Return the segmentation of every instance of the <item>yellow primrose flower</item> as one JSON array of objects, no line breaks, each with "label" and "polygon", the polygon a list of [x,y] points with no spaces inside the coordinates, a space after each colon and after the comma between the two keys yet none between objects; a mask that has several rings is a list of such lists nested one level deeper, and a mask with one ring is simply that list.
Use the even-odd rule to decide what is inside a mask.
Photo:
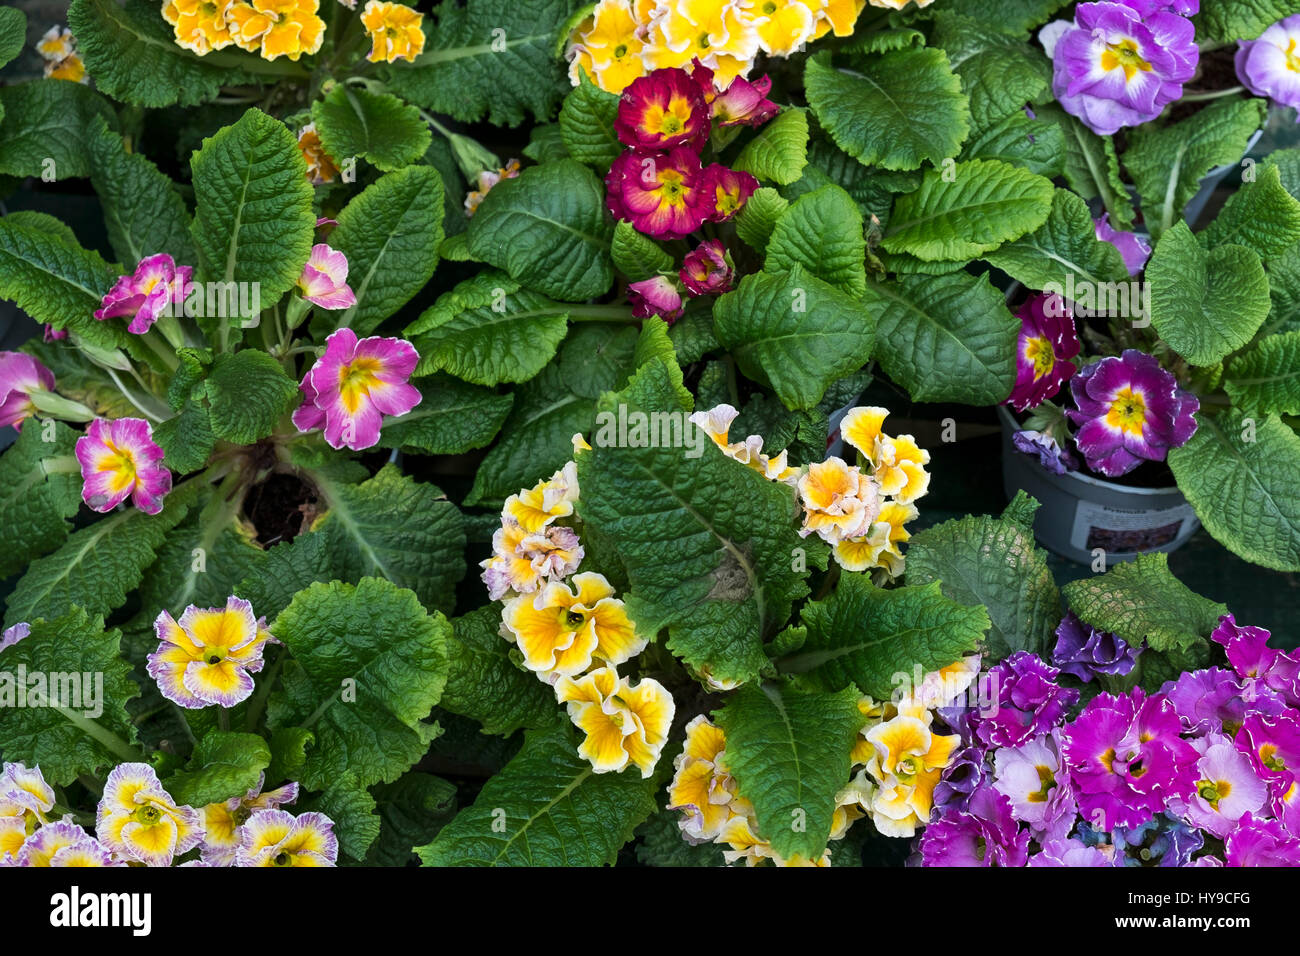
[{"label": "yellow primrose flower", "polygon": [[871,809],[874,823],[883,835],[910,836],[928,820],[932,804],[934,787],[960,744],[960,735],[935,735],[926,722],[916,717],[902,714],[871,728],[866,735],[876,751],[865,769],[881,784],[872,797]]},{"label": "yellow primrose flower", "polygon": [[574,455],[577,456],[580,451],[590,451],[592,447],[581,433],[575,433],[571,439]]},{"label": "yellow primrose flower", "polygon": [[576,676],[588,669],[596,658],[612,665],[624,662],[644,649],[647,640],[638,637],[622,601],[613,597],[614,591],[602,574],[584,572],[571,578],[576,591],[562,583],[550,583],[535,595],[521,595],[506,603],[502,621],[522,652],[525,666],[545,678]]},{"label": "yellow primrose flower", "polygon": [[750,435],[743,442],[731,443],[728,439],[730,427],[739,413],[733,406],[723,403],[709,410],[693,413],[688,420],[702,429],[726,455],[749,466],[771,480],[791,482],[799,470],[788,465],[786,450],[773,457],[762,454],[763,439],[757,435]]},{"label": "yellow primrose flower", "polygon": [[76,49],[74,37],[69,28],[55,24],[48,30],[35,45],[38,53],[46,60],[52,62],[57,62],[75,53]]},{"label": "yellow primrose flower", "polygon": [[[867,0],[819,0],[820,8],[817,12],[818,18],[814,33],[814,39],[820,38],[832,30],[836,36],[848,36],[852,34],[857,20],[865,7]],[[883,5],[872,0],[873,5]],[[902,0],[902,5],[906,4],[907,0]],[[927,4],[933,0],[926,0]]]},{"label": "yellow primrose flower", "polygon": [[892,579],[900,576],[904,568],[904,559],[898,545],[909,540],[910,534],[903,525],[919,516],[919,512],[914,505],[885,502],[866,536],[838,541],[834,547],[835,560],[845,569],[860,572],[882,567]]},{"label": "yellow primrose flower", "polygon": [[298,134],[298,147],[307,166],[307,178],[314,186],[333,182],[340,170],[334,159],[327,154],[314,123],[312,122],[301,128]]},{"label": "yellow primrose flower", "polygon": [[845,538],[860,537],[869,530],[881,508],[878,487],[873,479],[837,457],[831,457],[822,462],[810,465],[806,474],[799,478],[796,486],[804,509],[804,523],[798,534],[803,538],[814,532],[829,543],[834,544]]},{"label": "yellow primrose flower", "polygon": [[930,462],[930,454],[918,446],[911,435],[902,435],[892,438],[882,432],[883,421],[889,414],[888,410],[880,407],[857,407],[847,412],[840,426],[841,434],[846,442],[862,453],[873,465],[873,475],[880,485],[881,493],[894,498],[902,504],[907,504],[927,494],[930,478],[924,467]]},{"label": "yellow primrose flower", "polygon": [[588,62],[582,64],[595,83],[607,92],[620,93],[633,81],[647,72],[641,53],[646,45],[639,29],[648,19],[638,22],[636,13],[626,0],[602,0],[596,6],[590,23],[580,35],[574,49],[583,50]]},{"label": "yellow primrose flower", "polygon": [[723,832],[715,842],[729,844],[732,849],[723,851],[724,858],[729,865],[743,859],[747,866],[757,866],[768,860],[777,867],[830,867],[830,850],[826,851],[816,862],[799,856],[783,858],[773,850],[769,842],[757,834],[755,817],[751,816],[735,816],[724,828]]},{"label": "yellow primrose flower", "polygon": [[163,17],[172,25],[176,44],[201,56],[228,47],[235,42],[230,32],[227,14],[233,0],[167,0],[162,9]]},{"label": "yellow primrose flower", "polygon": [[144,763],[123,763],[110,773],[97,809],[96,835],[102,844],[120,857],[152,866],[170,866],[173,859],[199,843],[203,836],[202,814],[190,806],[178,806],[162,786],[153,768]]},{"label": "yellow primrose flower", "polygon": [[226,18],[231,37],[240,47],[251,52],[258,52],[263,59],[273,60],[284,54],[296,62],[303,53],[314,54],[320,49],[326,24],[317,15],[320,0],[236,0],[227,7]]},{"label": "yellow primrose flower", "polygon": [[816,21],[813,8],[819,8],[818,0],[811,0],[811,5],[803,0],[755,0],[748,14],[756,26],[761,49],[768,54],[785,56],[800,49],[812,38]]},{"label": "yellow primrose flower", "polygon": [[258,809],[253,811],[241,830],[240,845],[236,853],[235,865],[241,867],[332,867],[337,864],[338,841],[332,829],[335,822],[320,812],[308,812],[295,816],[281,809]]},{"label": "yellow primrose flower", "polygon": [[687,724],[683,751],[674,760],[675,775],[669,785],[667,809],[687,811],[679,824],[688,842],[701,843],[716,839],[734,815],[748,813],[753,808],[737,795],[735,781],[725,767],[725,737],[723,731],[701,714]]},{"label": "yellow primrose flower", "polygon": [[556,685],[557,701],[566,705],[571,721],[587,735],[578,751],[598,773],[623,771],[630,763],[638,766],[644,779],[651,776],[667,738],[676,707],[671,694],[655,680],[646,678],[634,686],[618,676],[613,667],[602,667],[576,680],[568,677],[562,678]]},{"label": "yellow primrose flower", "polygon": [[399,59],[413,61],[424,49],[425,35],[422,29],[423,14],[405,5],[377,0],[369,0],[364,8],[361,19],[372,40],[372,48],[367,58],[372,62],[382,61],[391,63]]},{"label": "yellow primrose flower", "polygon": [[530,533],[538,532],[556,520],[573,514],[574,503],[578,498],[578,486],[575,463],[570,462],[549,479],[541,482],[532,488],[512,496],[506,500],[502,514],[503,520],[513,520]]},{"label": "yellow primrose flower", "polygon": [[481,562],[480,567],[485,568],[482,578],[487,586],[491,600],[499,600],[511,592],[519,594],[535,592],[547,580],[561,579],[576,571],[584,555],[584,551],[575,532],[569,528],[553,525],[530,535],[515,521],[507,519],[493,537],[493,556]]},{"label": "yellow primrose flower", "polygon": [[[903,10],[912,0],[870,0],[871,5],[878,8],[899,11]],[[929,5],[934,0],[914,0],[919,8],[923,8]]]},{"label": "yellow primrose flower", "polygon": [[714,85],[724,89],[738,76],[747,72],[759,50],[759,39],[756,25],[744,16],[748,0],[677,0],[662,9],[650,24],[648,39],[643,55],[647,67],[652,70],[667,67],[684,68],[697,58],[714,72]]},{"label": "yellow primrose flower", "polygon": [[47,62],[45,65],[44,74],[46,78],[82,83],[87,81],[87,74],[83,60],[79,55],[74,53],[56,63]]}]

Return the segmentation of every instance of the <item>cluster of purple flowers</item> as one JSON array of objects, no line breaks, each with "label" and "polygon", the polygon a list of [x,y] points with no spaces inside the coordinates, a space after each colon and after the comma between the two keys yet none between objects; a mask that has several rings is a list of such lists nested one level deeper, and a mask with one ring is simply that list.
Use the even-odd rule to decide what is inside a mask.
[{"label": "cluster of purple flowers", "polygon": [[916,845],[912,862],[927,866],[1221,866],[1300,865],[1300,653],[1268,648],[1268,630],[1237,625],[1232,615],[1223,615],[1211,638],[1223,648],[1231,669],[1212,667],[1183,674],[1150,694],[1137,687],[1121,694],[1097,693],[1070,719],[1081,692],[1058,683],[1063,670],[1086,682],[1103,675],[1122,676],[1132,671],[1140,651],[1117,636],[1094,630],[1072,615],[1060,622],[1053,666],[1026,651],[1014,654],[993,667],[998,687],[998,707],[985,714],[970,710],[942,715],[961,733],[964,747],[935,788],[934,812]]}]

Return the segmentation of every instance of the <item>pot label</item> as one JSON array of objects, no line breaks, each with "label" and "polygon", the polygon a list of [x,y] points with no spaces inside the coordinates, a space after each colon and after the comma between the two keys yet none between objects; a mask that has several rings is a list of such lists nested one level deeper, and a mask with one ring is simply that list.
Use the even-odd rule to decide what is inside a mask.
[{"label": "pot label", "polygon": [[1085,501],[1078,501],[1070,540],[1072,546],[1090,552],[1099,547],[1112,555],[1144,552],[1181,542],[1200,526],[1192,507],[1186,503],[1165,509],[1137,511],[1117,508]]}]

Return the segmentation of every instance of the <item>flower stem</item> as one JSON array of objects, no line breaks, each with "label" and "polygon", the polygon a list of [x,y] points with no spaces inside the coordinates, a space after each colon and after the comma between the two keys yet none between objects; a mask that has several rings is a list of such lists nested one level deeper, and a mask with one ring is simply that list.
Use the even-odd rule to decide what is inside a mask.
[{"label": "flower stem", "polygon": [[592,305],[584,306],[578,305],[565,308],[571,321],[635,321],[629,307],[616,305]]},{"label": "flower stem", "polygon": [[1177,101],[1182,103],[1206,101],[1233,95],[1244,92],[1244,86],[1238,85],[1223,90],[1186,94]]},{"label": "flower stem", "polygon": [[131,746],[119,736],[93,720],[73,710],[51,703],[52,708],[89,737],[95,740],[116,756],[127,762],[138,761],[141,756],[140,752]]}]

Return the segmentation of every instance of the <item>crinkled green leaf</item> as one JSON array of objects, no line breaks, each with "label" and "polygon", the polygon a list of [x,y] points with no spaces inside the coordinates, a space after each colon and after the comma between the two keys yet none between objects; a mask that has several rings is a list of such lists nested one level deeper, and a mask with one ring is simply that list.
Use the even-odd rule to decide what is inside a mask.
[{"label": "crinkled green leaf", "polygon": [[432,775],[413,771],[404,775],[393,783],[377,785],[371,789],[378,806],[381,822],[379,837],[371,846],[365,857],[366,864],[372,866],[403,866],[415,860],[414,848],[429,842],[452,817],[456,808],[457,789],[453,784]]},{"label": "crinkled green leaf", "polygon": [[260,776],[270,763],[272,753],[263,738],[255,734],[221,731],[210,731],[197,743],[185,769],[173,774],[164,780],[164,786],[177,802],[198,808],[244,795],[258,786]]},{"label": "crinkled green leaf", "polygon": [[314,811],[323,813],[334,822],[344,866],[348,862],[347,858],[359,863],[366,859],[369,851],[381,834],[382,822],[377,812],[377,802],[355,773],[349,771],[332,778],[320,794],[308,794],[293,809],[298,812]]},{"label": "crinkled green leaf", "polygon": [[450,669],[440,706],[449,712],[470,718],[481,724],[484,733],[506,736],[521,728],[543,727],[555,723],[562,713],[549,686],[539,681],[536,675],[513,662],[507,652],[514,646],[500,635],[502,605],[493,603],[452,621],[452,639],[448,644]]},{"label": "crinkled green leaf", "polygon": [[1139,554],[1133,561],[1116,564],[1105,573],[1065,584],[1064,593],[1069,608],[1086,623],[1099,630],[1114,633],[1136,648],[1144,641],[1154,650],[1187,649],[1208,637],[1228,608],[1194,593],[1168,570],[1168,555],[1162,552]]},{"label": "crinkled green leaf", "polygon": [[174,416],[154,426],[153,433],[154,441],[165,451],[165,466],[179,475],[199,470],[208,460],[215,446],[216,438],[212,429],[212,419],[205,401],[187,401],[183,408]]},{"label": "crinkled green leaf", "polygon": [[577,755],[572,737],[562,725],[553,729],[530,731],[520,752],[484,785],[473,805],[461,811],[431,844],[416,849],[425,866],[612,866],[623,844],[630,840],[636,827],[655,810],[654,783],[641,777],[635,770],[597,774],[586,760]]},{"label": "crinkled green leaf", "polygon": [[1198,43],[1218,45],[1232,44],[1237,40],[1248,40],[1256,38],[1269,26],[1290,15],[1300,11],[1293,0],[1201,0],[1199,15],[1196,19],[1196,34]]},{"label": "crinkled green leaf", "polygon": [[828,842],[837,793],[850,778],[850,751],[865,718],[858,709],[859,692],[851,686],[835,693],[804,693],[785,685],[748,684],[740,688],[715,716],[726,736],[726,764],[736,783],[738,792],[753,804],[760,835],[769,840],[774,851],[787,860],[795,857],[815,861],[820,859]]},{"label": "crinkled green leaf", "polygon": [[[76,514],[81,504],[82,478],[72,458],[78,435],[64,423],[51,421],[53,442],[44,441],[46,424],[36,419],[29,419],[17,439],[0,457],[0,578],[7,577],[27,567],[32,560],[58,547],[68,536],[71,526],[68,520]],[[60,470],[49,470],[56,459],[65,459]]]},{"label": "crinkled green leaf", "polygon": [[839,186],[828,185],[797,198],[778,220],[767,244],[764,271],[776,273],[790,271],[798,264],[808,273],[852,296],[861,297],[865,292],[863,216],[849,194]]},{"label": "crinkled green leaf", "polygon": [[1292,331],[1260,338],[1253,346],[1230,359],[1224,378],[1224,386],[1234,405],[1245,414],[1261,416],[1276,412],[1285,415],[1300,415],[1300,331]]},{"label": "crinkled green leaf", "polygon": [[1257,172],[1253,182],[1244,182],[1201,236],[1209,248],[1226,244],[1244,245],[1265,260],[1282,255],[1300,242],[1300,202],[1287,191],[1282,184],[1277,166],[1266,163]]},{"label": "crinkled green leaf", "polygon": [[343,773],[354,772],[362,786],[395,780],[422,756],[439,729],[425,720],[441,696],[448,670],[446,642],[451,628],[441,613],[427,614],[413,592],[378,578],[364,578],[355,586],[343,583],[315,584],[298,594],[271,626],[272,633],[286,645],[292,659],[282,672],[282,689],[273,694],[268,717],[271,726],[308,728],[316,738],[300,773],[303,785],[322,790]]},{"label": "crinkled green leaf", "polygon": [[580,84],[570,92],[560,110],[559,125],[562,140],[569,156],[578,161],[595,168],[602,176],[624,149],[614,129],[614,121],[618,110],[619,96],[604,91],[588,78],[585,71],[579,71]]},{"label": "crinkled green leaf", "polygon": [[27,20],[24,12],[12,7],[0,8],[0,67],[4,66],[20,54],[25,43]]},{"label": "crinkled green leaf", "polygon": [[363,158],[381,171],[391,171],[418,161],[430,146],[431,132],[416,108],[387,93],[376,93],[341,83],[311,105],[311,115],[324,148],[330,156],[341,162],[353,157]]},{"label": "crinkled green leaf", "polygon": [[1114,245],[1097,239],[1092,218],[1085,202],[1069,190],[1057,189],[1053,193],[1052,209],[1047,221],[1035,231],[985,254],[984,259],[1031,289],[1045,289],[1054,283],[1058,290],[1064,290],[1071,279],[1078,287],[1091,286],[1095,288],[1105,283],[1128,281],[1129,275],[1119,251]]},{"label": "crinkled green leaf", "polygon": [[240,444],[251,444],[271,433],[282,416],[300,402],[299,386],[268,353],[255,349],[245,349],[236,353],[217,355],[206,381],[206,390],[209,401],[213,433],[217,438]]},{"label": "crinkled green leaf", "polygon": [[736,218],[736,227],[738,236],[752,248],[760,252],[764,251],[776,224],[789,207],[789,202],[776,190],[770,187],[761,187],[751,196]]},{"label": "crinkled green leaf", "polygon": [[1032,119],[1022,113],[1007,116],[974,133],[964,144],[961,160],[992,159],[1023,167],[1033,173],[1050,178],[1063,174],[1065,164],[1066,144],[1065,132],[1059,124],[1040,118]]},{"label": "crinkled green leaf", "polygon": [[721,867],[725,865],[722,846],[714,843],[692,844],[685,839],[679,823],[683,818],[681,811],[660,809],[637,829],[636,859],[642,866],[655,867]]},{"label": "crinkled green leaf", "polygon": [[615,268],[631,281],[640,281],[662,273],[676,272],[676,260],[653,240],[636,230],[629,222],[621,220],[615,224],[611,245],[611,256]]},{"label": "crinkled green leaf", "polygon": [[1063,134],[1064,146],[1061,158],[1063,173],[1069,186],[1087,200],[1099,198],[1110,217],[1110,223],[1115,229],[1133,229],[1134,209],[1120,171],[1119,161],[1112,137],[1098,136],[1077,118],[1051,104],[1035,110],[1041,119],[1055,122]]},{"label": "crinkled green leaf", "polygon": [[1169,452],[1169,462],[1179,486],[1196,511],[1203,525],[1220,543],[1248,561],[1280,571],[1300,571],[1300,492],[1295,479],[1300,472],[1300,437],[1276,415],[1247,421],[1240,413],[1231,410],[1216,420],[1197,412],[1198,431],[1186,445]]},{"label": "crinkled green leaf", "polygon": [[730,166],[734,169],[750,173],[759,179],[785,186],[798,180],[808,162],[809,125],[806,111],[796,108],[786,108],[761,128],[757,135],[745,145]]},{"label": "crinkled green leaf", "polygon": [[437,455],[461,454],[488,444],[499,432],[513,404],[514,394],[499,395],[492,391],[466,383],[449,375],[439,374],[413,382],[421,390],[422,400],[411,412],[385,423],[380,438],[379,447],[401,448]]},{"label": "crinkled green leaf", "polygon": [[234,589],[235,594],[250,601],[259,616],[265,615],[270,621],[290,603],[296,593],[317,582],[327,582],[335,579],[334,562],[330,549],[330,534],[304,531],[291,541],[280,543],[266,551],[266,558],[255,573],[245,577]]},{"label": "crinkled green leaf", "polygon": [[963,89],[969,99],[972,129],[982,131],[1013,114],[1022,114],[1026,104],[1040,100],[1051,88],[1052,64],[1043,54],[1041,47],[1033,49],[1028,44],[1001,42],[983,46],[978,52],[954,65],[954,70],[961,79]]},{"label": "crinkled green leaf", "polygon": [[116,117],[108,103],[87,86],[63,80],[47,79],[0,87],[0,173],[20,177],[34,176],[48,182],[86,176],[91,172],[87,144],[94,125],[101,118],[111,124],[116,124]]}]

